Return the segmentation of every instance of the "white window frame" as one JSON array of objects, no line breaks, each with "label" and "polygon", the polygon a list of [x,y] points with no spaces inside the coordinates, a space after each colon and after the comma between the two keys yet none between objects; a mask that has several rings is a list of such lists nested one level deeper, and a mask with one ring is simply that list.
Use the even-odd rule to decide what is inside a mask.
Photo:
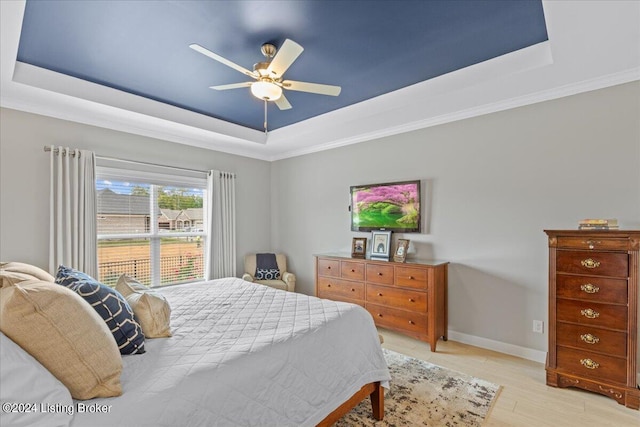
[{"label": "white window frame", "polygon": [[[120,239],[148,239],[150,243],[151,287],[157,287],[162,286],[161,279],[160,262],[161,238],[170,237],[184,238],[189,237],[200,237],[205,247],[209,237],[208,226],[208,207],[209,202],[206,198],[207,192],[207,177],[206,172],[191,171],[142,163],[110,159],[102,161],[98,160],[96,167],[96,180],[107,180],[123,182],[136,182],[152,185],[150,195],[150,229],[148,233],[131,233],[97,234],[97,240]],[[158,186],[199,188],[204,190],[203,211],[203,231],[166,231],[160,232],[157,219],[159,214],[158,199]],[[205,251],[204,257],[203,280],[207,270],[209,261]]]}]

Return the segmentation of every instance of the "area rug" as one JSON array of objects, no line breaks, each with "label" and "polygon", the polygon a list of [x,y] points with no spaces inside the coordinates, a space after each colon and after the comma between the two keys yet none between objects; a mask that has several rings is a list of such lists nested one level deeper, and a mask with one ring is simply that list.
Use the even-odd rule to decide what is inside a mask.
[{"label": "area rug", "polygon": [[377,421],[372,418],[370,399],[366,399],[334,425],[338,427],[359,426],[393,427],[404,426],[481,426],[499,393],[501,387],[495,384],[392,351],[383,349],[392,378],[390,389],[385,390],[385,414],[383,420]]}]

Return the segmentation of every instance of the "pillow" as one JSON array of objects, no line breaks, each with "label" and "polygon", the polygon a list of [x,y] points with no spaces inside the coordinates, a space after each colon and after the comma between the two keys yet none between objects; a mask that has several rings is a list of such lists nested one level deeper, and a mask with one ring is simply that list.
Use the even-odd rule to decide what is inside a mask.
[{"label": "pillow", "polygon": [[133,278],[123,274],[119,279],[116,285],[116,289],[124,296],[131,307],[142,328],[145,338],[171,337],[170,320],[171,310],[168,302],[165,297],[161,293],[153,291]]},{"label": "pillow", "polygon": [[[108,328],[98,314],[79,295],[57,284],[36,280],[19,283],[0,289],[0,330],[8,337],[36,359],[67,387],[72,397],[78,399],[119,396],[122,392],[120,377],[122,370],[122,360],[117,347]],[[26,403],[25,398],[19,401]]]},{"label": "pillow", "polygon": [[7,286],[26,280],[31,280],[36,279],[50,282],[54,282],[54,277],[47,272],[35,266],[29,264],[18,262],[2,262],[0,265],[0,287]]},{"label": "pillow", "polygon": [[141,354],[145,352],[144,341],[145,337],[140,325],[135,318],[133,311],[123,296],[115,290],[99,282],[87,274],[60,264],[55,281],[59,284],[75,292],[91,305],[102,318],[113,335],[121,354]]},{"label": "pillow", "polygon": [[276,280],[280,279],[280,273],[279,269],[265,269],[257,268],[256,270],[255,279],[258,280]]},{"label": "pillow", "polygon": [[[5,335],[0,333],[0,385],[0,401],[12,403],[27,403],[29,411],[0,411],[0,425],[17,427],[28,426],[68,426],[73,416],[73,401],[68,389],[34,358]],[[50,412],[42,412],[40,407],[42,403],[52,406],[58,405],[59,410]]]}]

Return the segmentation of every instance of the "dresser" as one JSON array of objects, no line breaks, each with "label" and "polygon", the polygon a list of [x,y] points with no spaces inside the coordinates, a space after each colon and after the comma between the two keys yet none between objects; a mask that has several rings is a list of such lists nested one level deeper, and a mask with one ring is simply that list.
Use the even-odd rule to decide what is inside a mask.
[{"label": "dresser", "polygon": [[546,370],[547,385],[558,387],[576,387],[609,396],[625,406],[636,409],[640,407],[638,348],[639,343],[638,324],[639,295],[638,290],[639,267],[640,231],[604,230],[591,231],[571,230],[544,230],[548,236],[549,252],[549,343]]},{"label": "dresser", "polygon": [[436,351],[436,344],[439,338],[447,339],[447,284],[448,262],[432,261],[408,260],[404,263],[381,260],[354,258],[347,254],[316,255],[316,293],[318,297],[357,304],[367,309],[371,314],[377,326],[397,331],[429,343],[432,351]]}]

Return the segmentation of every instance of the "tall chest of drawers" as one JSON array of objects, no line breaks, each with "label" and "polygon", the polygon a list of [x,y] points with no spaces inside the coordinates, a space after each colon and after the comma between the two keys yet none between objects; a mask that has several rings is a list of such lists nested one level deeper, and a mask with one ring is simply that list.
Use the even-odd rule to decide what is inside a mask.
[{"label": "tall chest of drawers", "polygon": [[318,297],[358,304],[367,309],[371,314],[377,326],[397,331],[430,343],[431,350],[435,352],[437,340],[441,337],[446,340],[447,334],[447,278],[448,262],[411,261],[400,263],[390,261],[354,258],[347,255],[316,255],[316,293]]},{"label": "tall chest of drawers", "polygon": [[546,367],[548,385],[559,387],[575,387],[606,395],[627,406],[636,409],[640,408],[639,349],[638,320],[639,298],[638,287],[640,256],[640,231],[604,230],[589,231],[579,230],[545,230],[549,240],[549,343]]}]

